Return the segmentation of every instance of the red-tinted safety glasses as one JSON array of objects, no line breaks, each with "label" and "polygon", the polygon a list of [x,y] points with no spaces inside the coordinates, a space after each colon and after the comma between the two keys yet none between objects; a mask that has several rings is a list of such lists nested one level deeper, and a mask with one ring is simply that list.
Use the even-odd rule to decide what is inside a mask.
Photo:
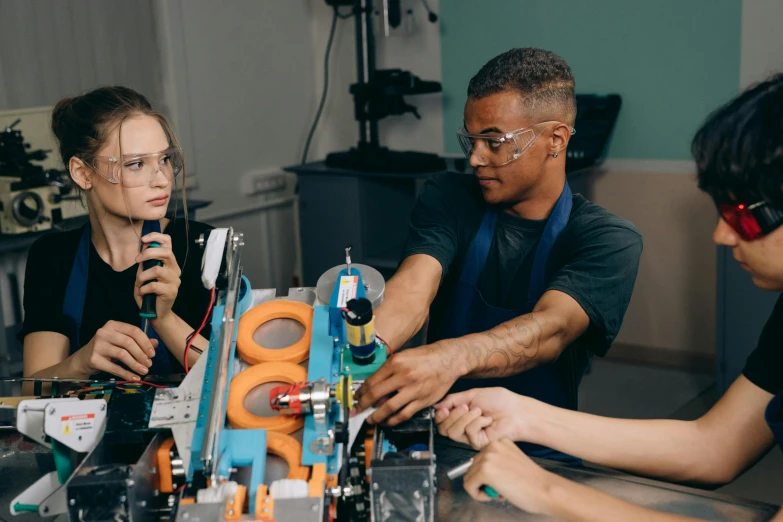
[{"label": "red-tinted safety glasses", "polygon": [[719,212],[728,225],[738,233],[743,240],[748,241],[757,239],[773,231],[783,224],[783,212],[770,206],[765,201],[749,204],[734,202],[725,202],[717,204]]}]

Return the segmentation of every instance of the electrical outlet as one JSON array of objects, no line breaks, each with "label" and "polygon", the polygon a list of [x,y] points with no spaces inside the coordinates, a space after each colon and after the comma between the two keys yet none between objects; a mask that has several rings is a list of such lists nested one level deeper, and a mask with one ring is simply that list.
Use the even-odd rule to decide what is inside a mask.
[{"label": "electrical outlet", "polygon": [[279,170],[275,169],[273,170],[257,172],[248,174],[245,178],[244,189],[243,191],[246,196],[251,196],[275,192],[280,192],[285,190],[287,185],[287,175]]}]

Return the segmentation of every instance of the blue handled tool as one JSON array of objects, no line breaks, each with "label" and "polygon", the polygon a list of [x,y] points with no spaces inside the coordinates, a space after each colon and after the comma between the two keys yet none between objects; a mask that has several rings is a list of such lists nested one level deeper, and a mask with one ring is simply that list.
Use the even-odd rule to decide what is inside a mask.
[{"label": "blue handled tool", "polygon": [[[447,476],[450,480],[454,480],[466,474],[473,463],[474,459],[471,459],[447,471]],[[488,497],[495,499],[500,497],[499,493],[495,489],[487,485],[485,485],[480,488]]]},{"label": "blue handled tool", "polygon": [[[141,309],[140,310],[140,315],[142,319],[144,333],[147,334],[148,328],[149,320],[157,317],[156,312],[156,295],[151,293],[143,296]],[[155,266],[162,266],[162,261],[151,259],[143,262],[143,270],[147,270]],[[147,246],[150,248],[158,248],[162,245],[156,242],[152,242]]]}]

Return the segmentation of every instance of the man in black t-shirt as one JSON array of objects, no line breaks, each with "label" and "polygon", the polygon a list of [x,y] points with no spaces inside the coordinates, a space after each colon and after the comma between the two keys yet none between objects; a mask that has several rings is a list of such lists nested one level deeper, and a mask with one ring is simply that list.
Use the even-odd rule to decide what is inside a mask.
[{"label": "man in black t-shirt", "polygon": [[[480,490],[486,484],[521,509],[569,521],[606,520],[640,520],[659,522],[694,520],[648,510],[545,471],[520,451],[513,442],[539,443],[588,461],[641,475],[684,483],[718,485],[731,481],[756,462],[776,444],[783,450],[783,299],[781,295],[742,374],[708,413],[694,421],[610,419],[554,407],[499,388],[468,391],[451,395],[437,405],[435,419],[441,434],[483,449],[464,478],[465,488],[474,499],[489,500]],[[715,243],[731,248],[734,257],[750,274],[755,286],[777,292],[783,291],[783,73],[758,84],[710,116],[692,142],[701,188],[713,197],[721,217],[713,234]],[[783,510],[772,520],[783,522]]]},{"label": "man in black t-shirt", "polygon": [[395,353],[357,392],[359,411],[388,398],[369,419],[395,424],[441,399],[448,391],[495,385],[575,410],[578,386],[590,354],[604,355],[619,330],[632,293],[642,247],[641,236],[634,226],[570,191],[565,174],[566,151],[573,129],[576,109],[573,75],[563,59],[551,52],[526,48],[510,50],[487,63],[470,82],[462,127],[456,135],[476,175],[448,174],[434,177],[425,184],[414,211],[401,266],[386,288],[386,296],[376,315],[377,330],[393,351],[401,347],[429,320],[427,346]]}]

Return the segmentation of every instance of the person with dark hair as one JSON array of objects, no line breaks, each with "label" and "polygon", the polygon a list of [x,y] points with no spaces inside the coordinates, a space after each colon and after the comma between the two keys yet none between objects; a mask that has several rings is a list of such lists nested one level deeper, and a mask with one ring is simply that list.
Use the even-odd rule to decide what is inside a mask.
[{"label": "person with dark hair", "polygon": [[[619,330],[632,293],[642,249],[642,239],[635,227],[577,194],[572,194],[565,177],[566,152],[576,115],[575,80],[567,63],[555,53],[524,47],[508,51],[490,60],[469,83],[463,125],[456,134],[475,175],[439,174],[425,183],[415,207],[401,265],[386,287],[385,300],[377,310],[376,329],[393,351],[401,348],[429,320],[426,346],[396,352],[357,392],[359,411],[383,402],[368,420],[396,424],[441,399],[447,392],[496,385],[566,408],[577,409],[577,390],[590,355],[603,356]],[[538,456],[564,457],[547,449],[527,447]]]},{"label": "person with dark hair", "polygon": [[[545,471],[519,451],[513,441],[537,442],[604,466],[675,482],[708,485],[727,484],[763,457],[776,444],[783,450],[783,299],[781,295],[743,371],[719,401],[702,417],[694,421],[612,419],[561,409],[499,388],[468,391],[451,395],[435,407],[439,433],[482,450],[465,477],[465,489],[476,499],[489,500],[479,489],[489,484],[510,502],[527,511],[550,515],[562,520],[645,520],[653,521],[690,520],[644,509]],[[715,244],[731,247],[735,259],[750,273],[756,286],[779,293],[783,288],[783,74],[754,86],[711,115],[694,137],[692,149],[697,165],[699,187],[714,198],[720,217],[713,234]],[[783,522],[783,509],[773,520]]]},{"label": "person with dark hair", "polygon": [[[33,244],[28,255],[24,286],[24,322],[18,337],[24,346],[24,377],[87,379],[99,374],[134,382],[147,375],[161,375],[182,372],[187,338],[201,323],[212,298],[201,282],[200,250],[189,243],[189,236],[197,236],[210,227],[186,219],[169,219],[165,218],[177,177],[182,180],[182,200],[184,204],[184,159],[170,123],[140,94],[126,87],[104,87],[57,103],[52,113],[52,130],[58,142],[61,158],[88,210],[89,222],[78,230],[45,234]],[[156,317],[150,319],[148,332],[142,331],[140,311],[143,295],[156,295]],[[197,334],[191,344],[202,351],[208,343],[206,338]],[[153,260],[161,265],[143,271],[143,261]],[[189,351],[190,366],[198,358],[195,350]]]}]

